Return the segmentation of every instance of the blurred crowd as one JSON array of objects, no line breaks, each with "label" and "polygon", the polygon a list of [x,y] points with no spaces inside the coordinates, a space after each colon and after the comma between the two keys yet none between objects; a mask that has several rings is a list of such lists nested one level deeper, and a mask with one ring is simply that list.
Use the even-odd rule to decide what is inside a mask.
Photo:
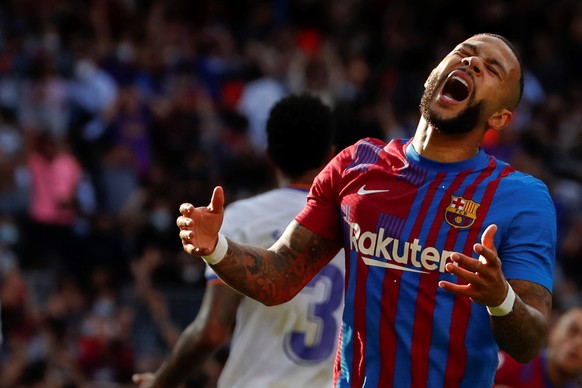
[{"label": "blurred crowd", "polygon": [[[3,341],[0,351],[0,387],[102,387],[129,386],[132,372],[155,370],[188,322],[196,316],[204,288],[203,264],[182,252],[175,224],[179,203],[187,201],[199,206],[207,204],[215,184],[224,185],[227,203],[268,189],[274,184],[273,170],[263,156],[265,141],[264,124],[271,106],[286,94],[307,92],[319,95],[333,108],[337,126],[336,143],[341,148],[368,134],[388,140],[413,134],[424,82],[437,60],[472,33],[493,31],[509,38],[521,52],[525,70],[525,93],[511,128],[487,136],[484,147],[499,158],[546,181],[558,208],[559,238],[554,299],[556,315],[582,302],[582,3],[576,0],[381,1],[377,0],[5,0],[0,2],[0,293]],[[220,353],[191,385],[211,387],[225,355]]]}]

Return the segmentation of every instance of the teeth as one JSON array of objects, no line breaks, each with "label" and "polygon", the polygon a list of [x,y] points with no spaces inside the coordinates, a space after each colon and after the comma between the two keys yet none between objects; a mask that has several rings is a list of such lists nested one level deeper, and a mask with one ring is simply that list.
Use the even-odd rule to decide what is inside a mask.
[{"label": "teeth", "polygon": [[452,79],[454,79],[460,82],[466,87],[468,88],[468,85],[466,81],[461,78],[457,76],[453,76]]}]

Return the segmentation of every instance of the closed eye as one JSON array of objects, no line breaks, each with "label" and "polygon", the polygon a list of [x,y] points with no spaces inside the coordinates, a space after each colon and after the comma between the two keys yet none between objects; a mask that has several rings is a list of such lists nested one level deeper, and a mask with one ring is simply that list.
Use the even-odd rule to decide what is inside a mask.
[{"label": "closed eye", "polygon": [[505,77],[507,76],[507,70],[503,66],[496,58],[492,57],[486,57],[482,55],[482,53],[477,46],[464,42],[456,48],[455,52],[463,58],[467,56],[476,55],[481,57],[488,71],[489,71],[501,81]]},{"label": "closed eye", "polygon": [[468,55],[472,55],[471,54],[465,51],[460,49],[461,50],[457,50],[455,53],[464,58],[465,57],[470,56]]},{"label": "closed eye", "polygon": [[495,68],[495,67],[490,65],[486,65],[487,69],[493,73],[493,74],[499,78],[499,73]]},{"label": "closed eye", "polygon": [[[491,73],[499,79],[501,80],[501,76],[500,73],[494,65],[490,64],[490,61],[484,60],[485,66]],[[462,58],[464,58],[475,54],[470,53],[462,49],[459,49],[454,52]],[[496,63],[498,62],[494,60],[492,60]]]}]

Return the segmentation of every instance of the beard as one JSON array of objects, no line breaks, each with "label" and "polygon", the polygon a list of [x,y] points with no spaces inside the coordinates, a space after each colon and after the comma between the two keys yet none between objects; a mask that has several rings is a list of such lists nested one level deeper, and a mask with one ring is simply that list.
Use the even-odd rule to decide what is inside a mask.
[{"label": "beard", "polygon": [[459,135],[471,132],[477,125],[481,117],[484,107],[484,100],[474,104],[474,91],[469,98],[469,102],[466,108],[461,111],[457,116],[449,118],[443,118],[436,115],[430,108],[430,104],[436,96],[438,86],[440,82],[439,78],[435,76],[429,79],[425,90],[422,96],[420,104],[420,112],[430,126],[445,134],[452,135]]}]

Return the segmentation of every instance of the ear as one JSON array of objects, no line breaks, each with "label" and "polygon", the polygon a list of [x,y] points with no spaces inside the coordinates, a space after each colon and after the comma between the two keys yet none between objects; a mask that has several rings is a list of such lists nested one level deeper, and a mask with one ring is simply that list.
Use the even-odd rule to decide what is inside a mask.
[{"label": "ear", "polygon": [[487,128],[499,131],[503,129],[508,126],[511,122],[513,117],[513,113],[507,109],[503,108],[503,109],[499,111],[494,113],[487,121]]}]

